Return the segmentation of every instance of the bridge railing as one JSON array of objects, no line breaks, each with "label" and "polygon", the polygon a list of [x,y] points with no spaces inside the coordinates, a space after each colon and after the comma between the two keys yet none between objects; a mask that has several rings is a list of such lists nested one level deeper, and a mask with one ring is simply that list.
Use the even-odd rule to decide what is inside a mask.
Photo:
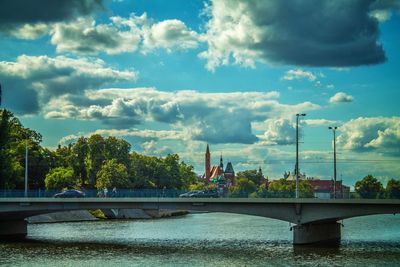
[{"label": "bridge railing", "polygon": [[[236,191],[232,192],[228,191],[206,191],[206,194],[188,195],[188,190],[164,189],[132,189],[102,190],[96,190],[82,190],[86,197],[98,197],[100,198],[104,197],[127,198],[156,197],[161,198],[166,197],[170,198],[187,197],[203,197],[234,198],[295,198],[295,192],[291,191],[267,191],[267,190],[260,192]],[[43,198],[54,197],[54,195],[62,191],[56,190],[50,190],[39,189],[35,190],[29,190],[27,196],[31,198]],[[0,190],[0,198],[21,198],[26,196],[24,190]],[[309,193],[306,194],[301,192],[300,195],[301,198],[316,198],[315,194]]]},{"label": "bridge railing", "polygon": [[[121,197],[119,198],[133,197],[137,198],[144,197],[169,197],[171,198],[178,197],[182,194],[187,192],[187,190],[165,189],[120,189],[115,191],[109,190],[110,191],[98,190],[82,190],[86,197]],[[39,189],[35,190],[27,190],[27,197],[32,198],[44,198],[53,197],[58,194],[63,192],[59,190],[48,190]],[[25,190],[0,190],[0,198],[20,198],[25,197]]]}]

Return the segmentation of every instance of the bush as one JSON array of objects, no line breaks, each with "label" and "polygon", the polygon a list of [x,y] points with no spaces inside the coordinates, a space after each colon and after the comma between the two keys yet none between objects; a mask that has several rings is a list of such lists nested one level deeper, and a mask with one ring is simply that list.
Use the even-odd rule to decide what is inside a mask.
[{"label": "bush", "polygon": [[45,182],[46,189],[51,190],[61,190],[65,188],[71,188],[75,187],[77,183],[77,179],[74,175],[74,170],[70,167],[67,168],[63,167],[59,167],[54,169],[53,169],[46,175]]}]

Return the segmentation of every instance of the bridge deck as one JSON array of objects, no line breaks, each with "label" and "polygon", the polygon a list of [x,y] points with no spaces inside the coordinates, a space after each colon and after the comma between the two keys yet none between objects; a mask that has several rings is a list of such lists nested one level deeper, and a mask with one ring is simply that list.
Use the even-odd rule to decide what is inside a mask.
[{"label": "bridge deck", "polygon": [[92,202],[101,203],[152,203],[156,202],[161,203],[194,203],[198,202],[209,203],[261,203],[270,204],[274,203],[287,204],[354,204],[394,205],[400,205],[400,200],[390,199],[316,199],[306,198],[302,199],[284,198],[162,198],[152,197],[150,198],[0,198],[0,203],[37,203],[94,203]]}]

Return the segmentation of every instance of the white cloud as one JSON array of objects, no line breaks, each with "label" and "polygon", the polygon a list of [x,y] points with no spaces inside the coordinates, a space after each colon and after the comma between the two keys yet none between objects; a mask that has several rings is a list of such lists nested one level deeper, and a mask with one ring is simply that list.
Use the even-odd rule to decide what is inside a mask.
[{"label": "white cloud", "polygon": [[386,154],[391,154],[400,155],[400,117],[379,117],[367,118],[359,117],[361,118],[354,119],[344,124],[339,129],[341,133],[338,139],[338,144],[345,149],[356,151],[375,151]]},{"label": "white cloud", "polygon": [[390,19],[392,15],[392,11],[394,10],[399,11],[400,9],[400,2],[396,0],[385,0],[383,1],[374,1],[371,7],[371,10],[369,14],[371,16],[378,20],[380,22],[384,22]]},{"label": "white cloud", "polygon": [[339,123],[341,122],[331,120],[323,119],[305,119],[307,120],[303,120],[306,125],[313,126],[325,126],[334,125]]},{"label": "white cloud", "polygon": [[174,19],[156,22],[148,18],[146,12],[139,17],[132,13],[129,18],[125,18],[116,16],[110,18],[110,24],[98,24],[91,18],[82,18],[70,23],[57,23],[54,29],[51,41],[57,48],[57,52],[73,52],[81,54],[96,54],[100,52],[104,52],[108,54],[116,54],[130,52],[134,52],[139,50],[143,53],[147,53],[156,49],[164,49],[169,52],[196,48],[201,38],[198,33],[189,29],[182,21]]},{"label": "white cloud", "polygon": [[222,93],[203,93],[196,91],[182,91],[172,92],[160,91],[154,88],[115,89],[87,90],[81,100],[67,97],[49,104],[46,110],[47,117],[60,118],[75,118],[83,120],[97,120],[117,128],[131,128],[136,125],[154,121],[167,124],[171,127],[183,132],[188,139],[201,140],[213,143],[253,143],[258,140],[253,131],[252,125],[256,122],[272,118],[292,117],[296,112],[316,109],[320,107],[310,102],[305,102],[294,105],[281,104],[275,98],[279,95],[276,91],[268,92],[244,92]]},{"label": "white cloud", "polygon": [[[385,54],[378,39],[379,35],[378,21],[368,14],[379,7],[373,7],[374,1],[357,0],[353,1],[342,0],[338,1],[288,1],[274,0],[270,1],[222,0],[212,0],[211,6],[207,6],[206,11],[210,19],[206,27],[207,31],[205,38],[208,44],[208,50],[203,52],[198,56],[207,60],[207,68],[212,71],[220,65],[236,64],[248,67],[254,67],[256,62],[293,65],[342,67],[375,64],[385,61]],[[392,4],[387,8],[393,8]],[[352,23],[357,20],[357,24]]]},{"label": "white cloud", "polygon": [[101,0],[75,0],[63,1],[43,0],[33,1],[33,2],[22,0],[2,0],[0,12],[0,33],[24,39],[35,39],[48,32],[53,24],[59,22],[67,22],[72,21],[80,17],[85,17],[90,15],[103,8]]},{"label": "white cloud", "polygon": [[52,24],[38,23],[36,24],[25,24],[22,26],[17,28],[12,31],[8,32],[9,35],[13,37],[21,39],[32,40],[37,39],[49,33],[51,30],[53,26]]},{"label": "white cloud", "polygon": [[332,103],[351,102],[354,100],[353,96],[347,94],[343,92],[339,92],[337,93],[329,99],[329,102]]},{"label": "white cloud", "polygon": [[192,31],[181,21],[175,19],[173,20],[167,20],[157,23],[153,24],[151,27],[143,29],[143,43],[144,51],[155,50],[153,49],[161,48],[165,49],[170,52],[174,50],[188,49],[192,49],[198,46],[199,39],[199,35],[194,31]]},{"label": "white cloud", "polygon": [[315,81],[316,79],[316,74],[315,76],[312,72],[306,71],[301,70],[303,69],[293,69],[295,70],[290,70],[286,72],[286,74],[281,78],[284,80],[293,80],[306,79],[310,81]]},{"label": "white cloud", "polygon": [[126,30],[122,30],[114,25],[105,25],[107,24],[96,25],[94,20],[90,18],[83,18],[67,24],[59,23],[55,25],[53,34],[51,39],[51,43],[56,46],[57,52],[74,52],[82,54],[94,54],[102,51],[108,54],[116,54],[126,52],[134,52],[138,47],[141,37],[138,29],[132,28]]},{"label": "white cloud", "polygon": [[[21,113],[31,113],[38,112],[42,106],[46,105],[48,101],[56,96],[60,96],[66,94],[81,94],[87,89],[92,88],[96,88],[102,85],[122,81],[134,81],[137,77],[137,72],[124,70],[122,71],[113,69],[106,66],[105,62],[99,59],[79,58],[71,58],[60,56],[54,58],[46,56],[33,56],[21,55],[14,62],[6,61],[0,61],[0,79],[2,80],[4,99],[4,105],[14,111]],[[69,106],[64,106],[63,111],[73,112],[73,107]],[[23,94],[23,99],[20,98]]]},{"label": "white cloud", "polygon": [[267,144],[284,145],[293,144],[295,141],[295,124],[291,120],[283,119],[270,119],[265,121],[266,126],[266,130],[263,136],[260,137],[262,143]]}]

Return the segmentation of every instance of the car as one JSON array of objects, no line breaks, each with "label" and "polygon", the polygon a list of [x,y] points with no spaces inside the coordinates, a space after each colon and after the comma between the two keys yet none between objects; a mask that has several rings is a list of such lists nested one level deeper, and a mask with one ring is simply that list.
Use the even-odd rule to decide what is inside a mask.
[{"label": "car", "polygon": [[179,197],[183,197],[198,198],[215,198],[219,197],[218,192],[215,190],[194,190],[180,195]]},{"label": "car", "polygon": [[73,190],[66,190],[60,193],[55,194],[54,197],[57,198],[81,198],[85,197],[85,193],[82,192],[82,191],[71,189]]},{"label": "car", "polygon": [[218,192],[215,190],[206,190],[201,197],[208,198],[218,198],[219,196]]},{"label": "car", "polygon": [[191,197],[194,195],[198,194],[203,191],[201,190],[192,190],[194,191],[190,191],[179,195],[180,198]]}]

